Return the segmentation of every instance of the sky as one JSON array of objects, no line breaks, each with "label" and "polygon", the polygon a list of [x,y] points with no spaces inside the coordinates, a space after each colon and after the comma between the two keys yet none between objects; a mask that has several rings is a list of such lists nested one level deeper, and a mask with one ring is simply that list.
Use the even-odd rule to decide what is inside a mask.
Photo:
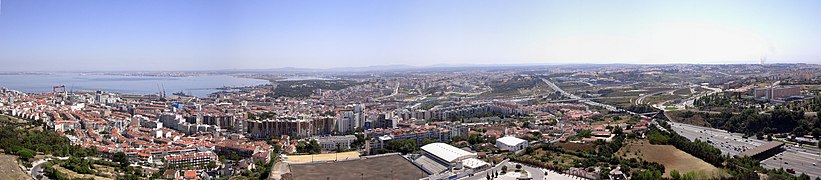
[{"label": "sky", "polygon": [[757,63],[764,57],[766,63],[821,63],[821,1],[805,0],[776,1],[771,0],[673,1],[635,0],[598,1],[588,0],[528,0],[506,1],[461,0],[285,1],[257,1],[154,0],[134,1],[87,0],[0,0],[0,71],[191,70],[260,69],[290,67],[307,68],[327,68],[396,65],[530,64],[623,63],[646,64],[682,63],[705,64],[728,63]]}]

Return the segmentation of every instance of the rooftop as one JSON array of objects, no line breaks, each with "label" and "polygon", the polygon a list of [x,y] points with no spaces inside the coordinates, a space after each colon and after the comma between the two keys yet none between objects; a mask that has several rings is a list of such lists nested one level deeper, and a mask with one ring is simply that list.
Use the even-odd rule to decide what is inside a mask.
[{"label": "rooftop", "polygon": [[500,138],[495,141],[500,142],[504,144],[509,146],[513,146],[521,143],[526,142],[525,140],[511,136],[507,136]]},{"label": "rooftop", "polygon": [[475,155],[475,154],[469,152],[455,147],[444,143],[432,143],[421,147],[421,149],[439,158],[448,162],[456,162],[454,161],[465,159]]}]

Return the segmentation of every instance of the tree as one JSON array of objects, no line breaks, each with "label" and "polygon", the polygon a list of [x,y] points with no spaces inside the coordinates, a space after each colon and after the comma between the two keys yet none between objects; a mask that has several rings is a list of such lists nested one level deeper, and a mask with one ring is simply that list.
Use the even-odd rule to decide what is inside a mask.
[{"label": "tree", "polygon": [[620,126],[616,126],[613,131],[613,134],[619,135],[623,134],[623,130]]},{"label": "tree", "polygon": [[125,168],[128,167],[129,163],[128,159],[125,153],[121,151],[114,154],[112,160],[119,163],[121,168]]},{"label": "tree", "polygon": [[438,142],[432,139],[426,138],[424,139],[423,140],[422,146],[423,144],[423,146],[429,144]]},{"label": "tree", "polygon": [[502,166],[501,170],[503,175],[504,174],[507,172],[508,168],[507,166]]},{"label": "tree", "polygon": [[672,170],[670,173],[670,177],[674,180],[680,180],[681,178],[681,177],[680,173],[676,170]]},{"label": "tree", "polygon": [[811,179],[807,174],[803,173],[801,173],[801,175],[797,178],[800,180],[809,180]]},{"label": "tree", "polygon": [[27,161],[34,157],[35,154],[37,153],[32,150],[27,148],[21,148],[17,150],[16,154],[20,156],[23,160]]},{"label": "tree", "polygon": [[522,167],[522,165],[520,164],[516,164],[515,168],[516,166],[516,169],[520,170]]},{"label": "tree", "polygon": [[312,139],[310,143],[310,150],[311,154],[317,154],[321,153],[321,146],[316,139]]}]

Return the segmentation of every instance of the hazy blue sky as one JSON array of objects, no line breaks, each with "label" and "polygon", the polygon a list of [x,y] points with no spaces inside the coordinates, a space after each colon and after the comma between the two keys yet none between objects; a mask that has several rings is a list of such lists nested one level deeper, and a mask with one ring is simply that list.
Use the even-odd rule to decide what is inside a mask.
[{"label": "hazy blue sky", "polygon": [[806,0],[768,1],[747,0],[731,1],[604,1],[572,0],[500,1],[386,0],[362,1],[258,1],[150,0],[146,1],[74,0],[0,0],[0,70],[155,70],[250,69],[286,67],[304,67],[321,68],[396,64],[419,65],[449,64],[582,63],[756,63],[760,57],[768,57],[767,62],[798,62],[821,63],[821,1]]}]

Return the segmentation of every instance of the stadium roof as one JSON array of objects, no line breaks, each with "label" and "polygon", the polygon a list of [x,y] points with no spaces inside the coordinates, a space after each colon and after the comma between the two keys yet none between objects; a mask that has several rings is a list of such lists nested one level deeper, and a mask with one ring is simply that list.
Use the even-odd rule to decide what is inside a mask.
[{"label": "stadium roof", "polygon": [[469,152],[455,147],[444,143],[432,143],[421,147],[421,149],[439,158],[448,162],[455,162],[458,160],[467,159],[465,158],[475,157],[475,154]]},{"label": "stadium roof", "polygon": [[526,142],[525,140],[511,136],[507,136],[500,138],[495,141],[500,142],[506,145],[510,146],[514,146],[521,143]]},{"label": "stadium roof", "polygon": [[774,142],[769,142],[748,150],[740,153],[741,154],[738,154],[739,157],[748,156],[750,156],[751,157],[771,149],[782,146],[785,143],[779,142],[772,141]]}]

